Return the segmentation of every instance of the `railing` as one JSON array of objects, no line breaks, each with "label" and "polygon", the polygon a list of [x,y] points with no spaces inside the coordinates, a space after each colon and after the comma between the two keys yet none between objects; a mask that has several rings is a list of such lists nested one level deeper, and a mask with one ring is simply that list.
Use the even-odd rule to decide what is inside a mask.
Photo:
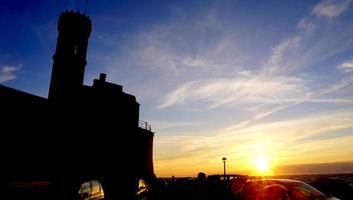
[{"label": "railing", "polygon": [[151,125],[144,121],[140,120],[139,121],[139,127],[146,130],[151,131]]}]

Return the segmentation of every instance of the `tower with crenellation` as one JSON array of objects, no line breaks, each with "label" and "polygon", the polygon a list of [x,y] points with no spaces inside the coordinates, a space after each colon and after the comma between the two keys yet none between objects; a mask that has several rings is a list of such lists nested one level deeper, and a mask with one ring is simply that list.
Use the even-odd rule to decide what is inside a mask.
[{"label": "tower with crenellation", "polygon": [[70,99],[79,93],[83,84],[85,68],[87,62],[86,58],[88,42],[92,27],[91,20],[86,16],[78,12],[70,11],[66,11],[61,14],[58,23],[58,34],[56,50],[53,59],[53,67],[50,85],[49,96],[49,100],[54,101],[61,101],[70,98]]}]

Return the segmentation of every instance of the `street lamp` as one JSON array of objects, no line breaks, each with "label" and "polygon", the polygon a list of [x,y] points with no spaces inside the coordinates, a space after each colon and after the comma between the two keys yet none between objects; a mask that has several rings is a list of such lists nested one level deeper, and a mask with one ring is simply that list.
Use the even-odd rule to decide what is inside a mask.
[{"label": "street lamp", "polygon": [[222,159],[224,166],[224,180],[226,180],[226,163],[227,159],[228,158],[224,157]]}]

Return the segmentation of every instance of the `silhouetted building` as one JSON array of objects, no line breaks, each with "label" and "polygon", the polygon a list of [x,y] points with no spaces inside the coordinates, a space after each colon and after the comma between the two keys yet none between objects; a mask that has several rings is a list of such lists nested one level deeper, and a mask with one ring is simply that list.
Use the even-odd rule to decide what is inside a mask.
[{"label": "silhouetted building", "polygon": [[123,92],[123,87],[106,81],[106,74],[101,74],[99,79],[95,79],[92,86],[83,85],[84,74],[86,63],[86,56],[88,41],[91,30],[91,22],[88,17],[77,12],[70,11],[61,14],[58,24],[58,35],[56,51],[53,57],[54,61],[48,99],[33,95],[0,85],[1,105],[1,123],[2,141],[8,145],[1,147],[1,155],[3,172],[0,178],[8,195],[14,195],[13,183],[24,181],[49,181],[52,193],[56,193],[55,199],[72,198],[79,192],[81,182],[91,180],[99,180],[102,184],[106,199],[132,199],[139,179],[151,179],[154,173],[152,153],[154,133],[146,122],[139,121],[139,105],[134,96]]}]

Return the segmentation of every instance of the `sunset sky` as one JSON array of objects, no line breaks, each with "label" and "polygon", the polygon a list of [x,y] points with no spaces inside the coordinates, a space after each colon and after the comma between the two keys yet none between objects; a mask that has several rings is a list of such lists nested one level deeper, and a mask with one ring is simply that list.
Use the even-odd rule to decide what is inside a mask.
[{"label": "sunset sky", "polygon": [[[223,173],[222,156],[227,158],[227,171],[231,173],[243,173],[256,174],[256,161],[266,161],[272,174],[293,173],[353,172],[353,164],[348,165],[353,161],[353,0],[294,0],[260,1],[256,0],[144,1],[88,0],[87,13],[91,18],[93,26],[88,49],[85,84],[90,85],[100,72],[107,73],[107,80],[124,86],[125,92],[135,95],[140,105],[140,118],[149,122],[156,133],[154,141],[154,165],[157,176],[195,176],[200,170],[209,174]],[[38,0],[0,0],[0,83],[21,90],[41,96],[47,97],[57,34],[57,21],[61,12],[68,9],[84,11],[84,0],[62,0],[58,1]]]}]

